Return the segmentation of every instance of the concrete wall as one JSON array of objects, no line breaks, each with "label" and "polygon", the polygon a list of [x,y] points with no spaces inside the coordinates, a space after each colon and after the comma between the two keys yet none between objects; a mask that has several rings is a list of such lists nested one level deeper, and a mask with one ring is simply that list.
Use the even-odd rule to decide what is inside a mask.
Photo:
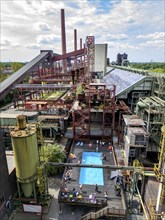
[{"label": "concrete wall", "polygon": [[95,60],[94,71],[97,72],[103,72],[103,76],[104,76],[106,72],[107,58],[107,44],[95,44]]}]

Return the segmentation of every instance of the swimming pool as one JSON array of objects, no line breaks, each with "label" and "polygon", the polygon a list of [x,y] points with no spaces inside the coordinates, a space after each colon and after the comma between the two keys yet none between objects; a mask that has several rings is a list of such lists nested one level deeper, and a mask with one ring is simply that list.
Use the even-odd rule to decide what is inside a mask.
[{"label": "swimming pool", "polygon": [[[80,174],[79,183],[82,184],[86,184],[91,185],[95,184],[100,185],[104,185],[103,173],[103,169],[101,168],[81,168],[80,170]],[[82,157],[82,164],[93,164],[102,165],[102,153],[94,152],[83,152]]]}]

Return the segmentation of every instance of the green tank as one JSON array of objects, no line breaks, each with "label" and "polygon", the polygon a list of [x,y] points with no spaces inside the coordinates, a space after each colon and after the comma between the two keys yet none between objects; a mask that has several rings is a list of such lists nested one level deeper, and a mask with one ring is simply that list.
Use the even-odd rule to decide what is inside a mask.
[{"label": "green tank", "polygon": [[18,182],[20,182],[21,186],[23,192],[25,197],[29,197],[32,195],[33,191],[33,186],[36,181],[37,177],[36,172],[39,161],[38,147],[36,131],[36,128],[30,125],[26,126],[26,117],[23,115],[19,116],[18,117],[18,127],[15,128],[11,133],[12,142],[14,154],[14,158],[16,167],[16,174]]}]

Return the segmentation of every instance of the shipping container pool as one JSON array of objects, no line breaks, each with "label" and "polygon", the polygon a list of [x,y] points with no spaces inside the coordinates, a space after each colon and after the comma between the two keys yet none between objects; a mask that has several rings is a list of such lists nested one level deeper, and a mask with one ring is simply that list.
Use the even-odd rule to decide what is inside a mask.
[{"label": "shipping container pool", "polygon": [[[82,168],[81,167],[80,172],[79,184],[93,185],[94,184],[100,185],[104,185],[103,170],[102,168]],[[89,164],[98,165],[102,165],[102,153],[100,152],[83,152],[82,157],[82,164]]]}]

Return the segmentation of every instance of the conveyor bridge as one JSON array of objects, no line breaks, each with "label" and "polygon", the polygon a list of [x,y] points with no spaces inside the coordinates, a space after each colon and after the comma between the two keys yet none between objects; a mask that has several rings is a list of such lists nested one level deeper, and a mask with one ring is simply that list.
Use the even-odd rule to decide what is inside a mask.
[{"label": "conveyor bridge", "polygon": [[0,99],[3,99],[9,92],[14,85],[19,83],[31,72],[34,67],[38,65],[43,61],[49,57],[52,52],[53,51],[41,51],[41,53],[36,57],[32,60],[17,71],[1,83],[0,84]]},{"label": "conveyor bridge", "polygon": [[58,84],[60,85],[54,84],[42,84],[44,85],[40,84],[16,84],[14,87],[14,88],[28,91],[30,90],[31,91],[46,90],[66,90],[71,88],[71,84]]}]

